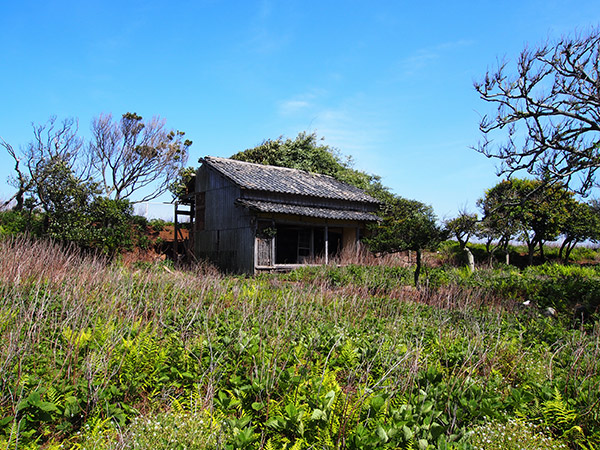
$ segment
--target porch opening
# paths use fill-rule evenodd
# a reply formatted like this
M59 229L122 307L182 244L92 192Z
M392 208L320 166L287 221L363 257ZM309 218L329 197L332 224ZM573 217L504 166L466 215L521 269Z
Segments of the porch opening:
M325 256L326 248L329 257L335 255L342 250L343 228L305 227L282 225L278 225L275 237L275 264L300 264L309 263Z

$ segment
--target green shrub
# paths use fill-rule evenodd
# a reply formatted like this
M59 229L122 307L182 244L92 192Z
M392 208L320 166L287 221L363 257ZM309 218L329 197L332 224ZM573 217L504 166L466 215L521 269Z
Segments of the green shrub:
M149 220L149 225L154 231L158 232L162 231L168 226L173 226L173 222L171 221L166 221L162 219L155 219L157 218Z
M32 236L39 236L42 234L44 218L41 214L24 211L9 210L5 211L0 211L0 236L26 233Z

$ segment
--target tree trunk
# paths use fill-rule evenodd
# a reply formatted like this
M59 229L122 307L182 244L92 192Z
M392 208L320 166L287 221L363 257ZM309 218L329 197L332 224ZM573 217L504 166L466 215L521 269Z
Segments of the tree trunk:
M414 275L414 281L415 287L419 287L419 278L421 269L422 261L422 254L421 249L417 249L416 252L416 265Z
M563 262L567 262L567 259L563 259L563 252L565 248L568 244L569 240L565 239L561 245L559 250L559 254L558 255L559 259L563 260Z
M564 263L568 262L571 252L574 249L578 242L577 240L574 240L567 245L566 250Z
M485 244L486 246L486 252L488 256L488 264L491 269L493 262L493 253L491 249L492 239L488 239Z
M527 243L528 249L528 265L531 266L533 265L533 260L535 249L535 248L537 244L534 240L533 242L529 242Z
M509 239L504 237L503 237L499 243L499 247L504 251L505 255L505 264L508 265L510 264L510 255L508 247L509 243Z
M541 239L539 242L540 256L542 261L545 261L545 258L543 246L543 242Z

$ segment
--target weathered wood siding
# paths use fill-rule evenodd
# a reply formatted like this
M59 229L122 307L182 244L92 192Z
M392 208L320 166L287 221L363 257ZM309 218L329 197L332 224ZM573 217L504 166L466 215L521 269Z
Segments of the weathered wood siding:
M203 192L205 204L204 226L203 230L196 229L195 251L197 257L207 259L215 263L220 267L226 270L238 273L254 273L254 227L249 211L245 208L235 205L235 200L240 197L240 189L210 168L201 166L196 175L196 192Z
M279 258L282 262L290 256L301 264L304 258L311 259L321 253L335 252L342 248L352 248L356 245L359 231L365 229L365 221L352 220L351 214L347 219L331 219L292 214L259 212L235 203L238 199L255 200L300 206L329 208L341 211L358 211L370 213L377 210L378 205L374 203L272 192L267 192L252 188L243 189L209 165L203 164L198 170L196 176L196 186L195 251L197 257L210 260L221 268L232 272L254 274L257 265L260 269L276 268ZM278 239L257 233L258 224L273 226L298 227L309 231L311 237L308 241L311 247L306 255L308 249L296 242L289 254L279 255L277 244ZM321 248L316 255L314 234L317 228L322 235L317 236ZM282 239L283 246L290 243Z

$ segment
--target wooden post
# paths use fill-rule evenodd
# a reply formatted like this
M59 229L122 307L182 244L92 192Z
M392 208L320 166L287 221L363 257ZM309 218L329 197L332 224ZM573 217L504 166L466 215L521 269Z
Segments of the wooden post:
M328 239L329 235L328 234L328 227L326 224L324 229L325 247L325 263L327 266L328 262L329 244Z
M174 261L177 265L178 261L178 230L179 226L178 221L178 203L177 200L174 204L174 231L173 252Z

